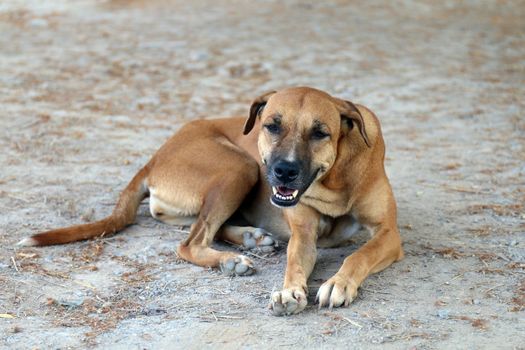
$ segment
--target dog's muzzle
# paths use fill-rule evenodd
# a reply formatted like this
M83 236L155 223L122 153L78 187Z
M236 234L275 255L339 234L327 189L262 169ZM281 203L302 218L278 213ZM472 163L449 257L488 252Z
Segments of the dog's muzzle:
M269 182L272 189L272 195L271 200L274 205L281 207L288 207L296 205L298 202L304 186L300 178L301 170L301 165L297 162L293 162L281 160L276 162L269 168L267 173Z

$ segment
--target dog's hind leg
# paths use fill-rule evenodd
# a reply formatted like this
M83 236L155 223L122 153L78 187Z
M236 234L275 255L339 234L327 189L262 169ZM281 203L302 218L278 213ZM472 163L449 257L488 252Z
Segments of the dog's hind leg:
M219 231L216 238L232 244L240 246L245 249L260 251L267 253L275 250L278 246L278 242L270 233L263 229L250 226L236 226L225 224Z
M238 164L238 167L234 173L230 172L226 174L217 174L214 182L210 183L209 189L205 194L202 206L196 221L191 227L189 237L179 245L177 252L184 259L200 266L211 267L219 267L226 275L249 275L254 272L253 263L246 257L233 252L226 252L215 250L211 246L216 234L224 223L235 212L258 179L258 169L248 165Z

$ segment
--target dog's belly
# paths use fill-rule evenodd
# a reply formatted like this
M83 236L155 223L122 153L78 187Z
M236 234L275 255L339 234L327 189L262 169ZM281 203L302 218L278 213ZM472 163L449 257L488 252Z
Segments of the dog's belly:
M191 223L194 220L200 209L199 202L187 197L177 200L170 198L172 200L166 200L157 195L155 189L150 188L150 197L149 201L150 213L154 218L169 224L178 224L182 225Z

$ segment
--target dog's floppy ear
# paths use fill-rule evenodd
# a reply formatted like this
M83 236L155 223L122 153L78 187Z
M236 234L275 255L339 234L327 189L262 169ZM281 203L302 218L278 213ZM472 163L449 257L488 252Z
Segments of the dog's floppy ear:
M359 110L352 102L344 100L336 99L336 105L338 108L342 117L347 118L352 122L356 124L363 139L368 147L371 147L371 145L366 131L362 114Z
M274 94L277 91L270 91L256 98L251 105L250 110L249 116L245 123L244 127L243 134L246 135L252 130L255 124L255 121L264 108L270 96Z

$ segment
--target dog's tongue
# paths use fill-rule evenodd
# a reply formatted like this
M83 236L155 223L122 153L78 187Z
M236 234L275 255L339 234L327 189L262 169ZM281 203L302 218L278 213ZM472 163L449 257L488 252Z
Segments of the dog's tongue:
M292 195L292 194L294 191L295 190L282 186L278 186L277 189L280 194L286 196Z

